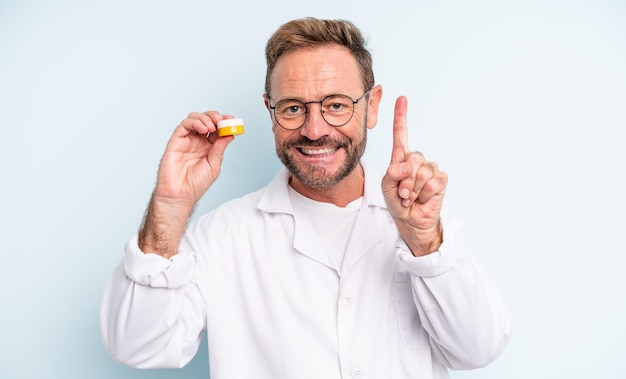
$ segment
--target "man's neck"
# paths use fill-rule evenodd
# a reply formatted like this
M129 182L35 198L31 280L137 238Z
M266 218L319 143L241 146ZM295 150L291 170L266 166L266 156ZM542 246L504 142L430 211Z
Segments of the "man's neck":
M305 185L294 177L290 176L289 184L293 189L304 196L316 201L331 203L340 207L344 207L364 194L364 172L363 167L359 165L345 178L335 185L330 187L313 188Z

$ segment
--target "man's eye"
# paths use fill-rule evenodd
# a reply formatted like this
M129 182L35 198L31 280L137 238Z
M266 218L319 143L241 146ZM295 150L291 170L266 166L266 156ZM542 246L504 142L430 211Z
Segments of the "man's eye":
M285 101L278 104L276 108L278 114L285 117L289 116L293 116L302 114L306 112L304 105L302 103L295 101Z
M339 103L333 103L331 104L330 104L329 108L335 111L340 110L346 105Z
M296 113L300 112L302 108L300 106L296 105L291 105L287 110L288 113Z
M352 103L348 102L341 98L337 99L333 99L329 101L327 100L323 105L325 112L328 112L336 114L340 114L345 113L350 111Z

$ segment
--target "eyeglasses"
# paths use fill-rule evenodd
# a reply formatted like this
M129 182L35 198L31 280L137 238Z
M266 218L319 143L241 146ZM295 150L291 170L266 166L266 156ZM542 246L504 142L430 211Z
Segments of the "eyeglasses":
M321 106L321 114L324 120L329 124L336 127L342 126L348 123L354 115L354 106L369 93L370 88L361 96L355 100L346 95L340 94L335 94L327 96L320 101L313 101L305 102L295 99L287 99L279 101L273 106L269 105L269 108L273 110L276 121L283 129L296 130L303 126L307 119L308 113L308 104L319 103Z

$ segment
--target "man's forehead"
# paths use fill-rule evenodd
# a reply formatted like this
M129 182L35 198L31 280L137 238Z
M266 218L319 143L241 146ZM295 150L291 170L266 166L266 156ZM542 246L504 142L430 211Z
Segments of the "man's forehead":
M271 77L272 97L280 93L281 97L289 96L294 97L304 97L308 95L317 95L337 93L343 93L354 88L360 88L362 82L360 72L356 61L346 48L335 46L326 46L313 49L301 49L287 53L278 60Z

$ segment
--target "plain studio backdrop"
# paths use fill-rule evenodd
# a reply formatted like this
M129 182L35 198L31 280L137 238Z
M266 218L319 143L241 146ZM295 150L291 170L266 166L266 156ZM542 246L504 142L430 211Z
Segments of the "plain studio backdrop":
M376 82L385 89L377 128L370 131L366 158L383 171L390 158L394 99L401 94L409 98L410 148L421 151L450 175L448 199L467 221L475 252L499 283L513 315L513 337L505 353L488 368L450 373L453 378L624 378L626 370L626 285L624 136L626 127L626 4L622 1L355 1L323 0L311 2L273 1L35 1L3 0L0 4L0 175L2 264L0 282L0 378L208 378L207 343L183 370L134 370L115 363L102 348L98 320L102 290L114 266L122 256L124 242L135 234L154 184L159 159L172 130L189 112L216 109L245 119L246 133L236 138L227 151L221 177L202 200L195 215L206 212L222 202L265 185L282 166L275 156L269 116L262 103L265 68L264 47L267 39L283 21L306 16L351 19L366 33L373 54Z

